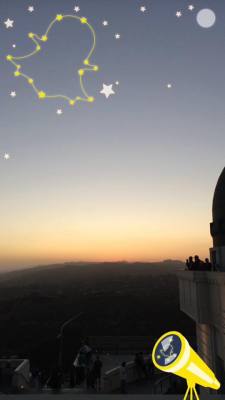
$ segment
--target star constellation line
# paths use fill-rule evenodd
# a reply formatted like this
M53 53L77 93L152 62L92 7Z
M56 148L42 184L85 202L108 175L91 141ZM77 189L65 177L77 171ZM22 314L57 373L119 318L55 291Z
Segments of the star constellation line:
M94 29L92 25L88 22L87 18L83 17L82 18L74 15L64 15L59 14L55 18L49 25L44 35L40 36L32 32L27 35L32 40L36 47L34 51L24 56L19 57L15 57L11 55L6 55L6 60L13 64L16 68L14 72L14 77L23 77L33 89L37 95L41 100L46 99L55 99L60 98L68 101L71 106L74 106L78 101L83 102L93 102L95 99L87 93L84 84L83 78L86 72L96 72L99 70L99 66L90 63L90 59L94 52L96 47L96 34ZM81 24L85 24L91 32L93 40L91 49L87 56L83 61L85 67L78 70L79 81L81 90L84 97L76 96L75 98L71 98L65 95L60 94L52 95L47 94L45 91L38 89L35 83L33 78L23 73L21 65L17 63L17 61L24 60L29 58L40 52L42 48L39 42L47 42L49 33L56 22L60 22L64 19L68 19L69 18L79 20Z

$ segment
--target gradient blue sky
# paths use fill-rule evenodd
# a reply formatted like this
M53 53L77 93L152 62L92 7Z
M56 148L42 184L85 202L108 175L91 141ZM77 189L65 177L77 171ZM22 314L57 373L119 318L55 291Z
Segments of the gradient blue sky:
M1 22L0 26L2 62L1 66L0 173L1 200L0 205L0 268L14 268L58 261L81 260L158 260L166 258L183 258L194 252L206 257L211 243L209 232L213 191L219 174L224 166L225 142L225 4L220 0L200 0L192 2L181 0L38 0L1 0ZM20 78L14 78L12 65L4 60L6 54L23 55L33 48L27 34L31 31L42 35L57 13L72 14L75 4L81 7L80 16L86 16L96 29L97 47L92 61L100 65L100 73L86 77L86 88L97 100L92 104L78 104L74 109L63 102L37 99L30 87ZM89 33L75 23L69 22L55 29L42 54L23 63L24 71L32 74L45 89L63 91L71 95L80 89L73 75L90 44ZM196 13L203 8L211 8L216 14L216 23L211 29L203 29L196 23ZM113 84L116 94L107 99L99 93L103 84ZM13 29L6 29L3 22L9 17L15 21ZM28 5L34 5L35 11L30 15L27 10ZM183 16L178 19L175 14L177 10L183 10ZM11 153L10 161L3 160L4 153ZM15 90L18 95L13 100L8 93ZM148 7L146 14L139 11L141 5ZM114 33L121 33L121 40L115 40ZM63 116L56 115L57 108L62 108ZM193 12L188 11L189 3L196 7ZM104 19L109 21L108 27L101 26ZM167 90L166 83L172 83L172 89ZM18 46L12 50L13 42ZM117 88L115 81L121 82Z

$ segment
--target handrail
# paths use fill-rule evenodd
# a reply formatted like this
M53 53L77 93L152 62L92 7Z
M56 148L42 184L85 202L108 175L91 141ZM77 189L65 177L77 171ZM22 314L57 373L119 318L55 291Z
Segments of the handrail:
M22 363L19 364L14 371L16 373L17 371L18 373L20 369L30 361L28 359L24 359L22 362Z
M120 366L117 366L105 372L106 373L104 375L107 379L108 375L113 375L111 374L116 373L120 370ZM134 361L131 360L131 361L126 362L126 367L128 367L128 368L133 366L134 365Z

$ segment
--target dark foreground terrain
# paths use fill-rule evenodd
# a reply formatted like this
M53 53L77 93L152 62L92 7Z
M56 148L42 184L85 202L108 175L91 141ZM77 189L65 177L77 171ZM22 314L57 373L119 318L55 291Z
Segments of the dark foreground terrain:
M30 358L35 366L44 367L52 365L56 360L58 353L58 341L57 337L60 326L64 321L82 311L83 315L79 320L71 324L65 329L64 342L64 365L69 365L73 359L82 337L93 336L147 336L152 338L152 343L160 335L166 331L174 329L179 330L194 342L195 330L193 322L179 311L179 296L176 272L185 267L181 262L167 262L159 263L102 263L96 264L74 263L41 267L15 272L0 274L0 356L10 356L14 355ZM149 352L152 347L149 343Z

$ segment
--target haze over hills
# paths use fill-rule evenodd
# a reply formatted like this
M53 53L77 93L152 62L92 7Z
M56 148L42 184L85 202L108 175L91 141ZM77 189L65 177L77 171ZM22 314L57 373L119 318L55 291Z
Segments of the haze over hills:
M175 267L178 267L184 264L182 260L176 259L164 259L166 260L158 261L134 261L132 262L124 260L113 261L87 261L83 260L69 261L61 263L56 263L32 265L24 267L23 266L14 268L12 267L7 267L1 266L0 269L0 276L1 278L4 273L5 276L8 272L9 274L16 273L20 273L24 271L30 270L49 269L70 265L70 266L91 265L124 264L130 265L134 264L147 265L152 265L158 266L162 264L166 264L170 265L170 264Z
M79 344L82 337L91 336L149 336L153 339L167 330L178 329L189 337L195 337L194 323L179 310L179 296L176 272L185 268L183 263L168 260L160 263L68 263L60 265L51 265L2 274L0 278L0 324L1 328L0 355L8 355L16 354L23 357L29 357L34 363L43 367L52 364L58 353L57 335L61 324L68 319L80 312L85 313L78 321L67 328L65 334L65 364L69 365Z

